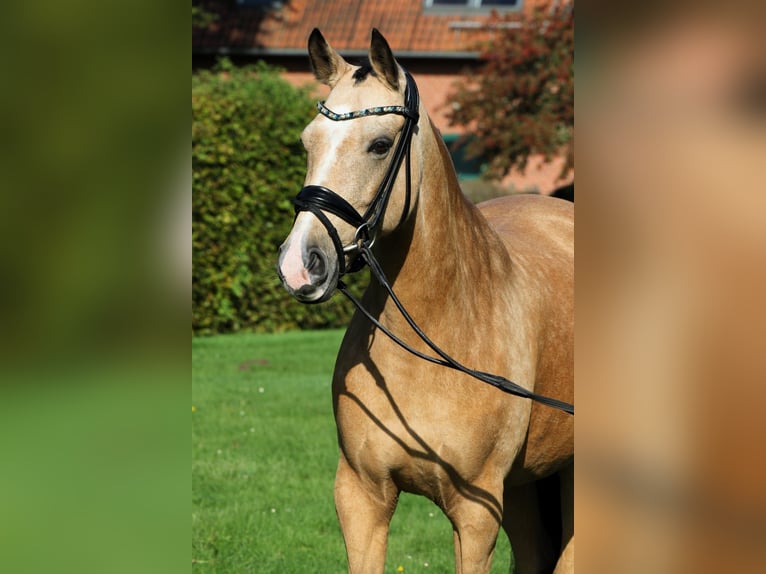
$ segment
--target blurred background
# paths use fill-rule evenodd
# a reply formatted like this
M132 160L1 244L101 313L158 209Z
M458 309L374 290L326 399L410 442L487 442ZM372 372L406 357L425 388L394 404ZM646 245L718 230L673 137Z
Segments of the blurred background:
M0 402L0 569L11 572L173 572L181 561L188 568L189 448L188 428L189 364L188 338L190 185L188 104L189 26L188 6L144 1L99 3L76 0L64 3L43 0L37 3L5 2L2 9L3 85L0 95L2 134L0 146L0 374L2 398Z
M766 498L763 450L764 362L764 264L766 260L765 189L761 176L766 154L766 62L760 22L764 21L763 4L657 3L632 7L598 4L583 6L578 24L577 91L578 152L576 401L579 407L576 430L578 455L577 478L578 568L585 572L756 572L762 570L766 537Z

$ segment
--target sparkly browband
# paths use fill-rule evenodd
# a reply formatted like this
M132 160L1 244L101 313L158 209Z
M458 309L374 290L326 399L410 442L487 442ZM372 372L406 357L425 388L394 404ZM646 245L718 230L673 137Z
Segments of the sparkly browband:
M320 113L332 120L337 121L349 120L363 117L375 115L398 114L407 117L413 117L413 114L404 106L386 106L374 107L347 113L339 114L332 111L323 104L325 103L321 101L317 103L317 108ZM418 120L415 116L413 119Z

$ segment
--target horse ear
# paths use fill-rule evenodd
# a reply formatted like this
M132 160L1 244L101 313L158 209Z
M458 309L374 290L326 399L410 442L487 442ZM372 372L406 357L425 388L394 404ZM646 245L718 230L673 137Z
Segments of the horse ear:
M393 89L398 91L399 87L399 68L394 57L389 45L383 36L377 29L373 28L369 57L370 62L373 69L379 78L383 80Z
M315 76L318 81L333 88L348 67L348 63L333 49L325 39L317 28L314 28L310 35L308 42L308 51L311 64Z

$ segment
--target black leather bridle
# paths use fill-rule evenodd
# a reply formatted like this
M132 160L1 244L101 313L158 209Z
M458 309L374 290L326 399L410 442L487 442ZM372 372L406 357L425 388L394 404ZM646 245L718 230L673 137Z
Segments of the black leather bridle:
M365 262L359 257L361 244L366 244L371 247L376 238L402 162L406 156L406 191L405 204L400 223L405 219L409 210L411 194L410 146L413 133L419 119L419 95L417 87L411 75L405 71L406 85L404 100L404 106L387 106L375 107L342 114L335 113L319 101L317 107L319 112L333 121L344 121L373 115L400 114L406 119L385 174L371 203L363 215L361 214L342 197L331 189L318 185L306 185L293 200L296 212L307 211L315 215L328 231L337 253L341 277L347 272L353 272L362 268ZM356 229L353 243L344 247L337 231L324 212L332 213L351 225ZM346 254L357 252L347 271L345 262Z
M340 269L339 276L361 269L365 263L369 265L372 274L387 292L402 315L416 333L438 357L430 356L415 349L393 333L363 307L360 301L350 293L343 282L339 280L338 289L378 328L402 348L426 361L462 372L510 394L530 399L574 415L574 407L569 403L534 393L504 377L466 367L439 348L418 326L397 297L372 251L401 163L406 158L406 197L400 225L408 213L411 198L410 145L413 132L419 120L419 97L417 87L411 75L405 71L406 84L404 106L387 106L370 108L342 114L337 114L325 106L323 102L318 103L318 111L333 121L344 121L372 115L398 114L404 116L405 123L384 177L371 203L363 215L333 190L319 185L308 185L301 190L293 201L297 215L304 210L313 213L328 231L336 250ZM353 243L344 246L337 231L324 212L332 213L356 228ZM347 270L345 263L346 253L357 253Z

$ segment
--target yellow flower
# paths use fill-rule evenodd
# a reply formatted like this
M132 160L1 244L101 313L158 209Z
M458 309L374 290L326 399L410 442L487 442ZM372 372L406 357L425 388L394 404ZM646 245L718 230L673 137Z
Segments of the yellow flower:
M195 412L196 410L196 408L193 404L191 407L192 412Z
M400 565L396 568L397 572L404 572L404 566Z

